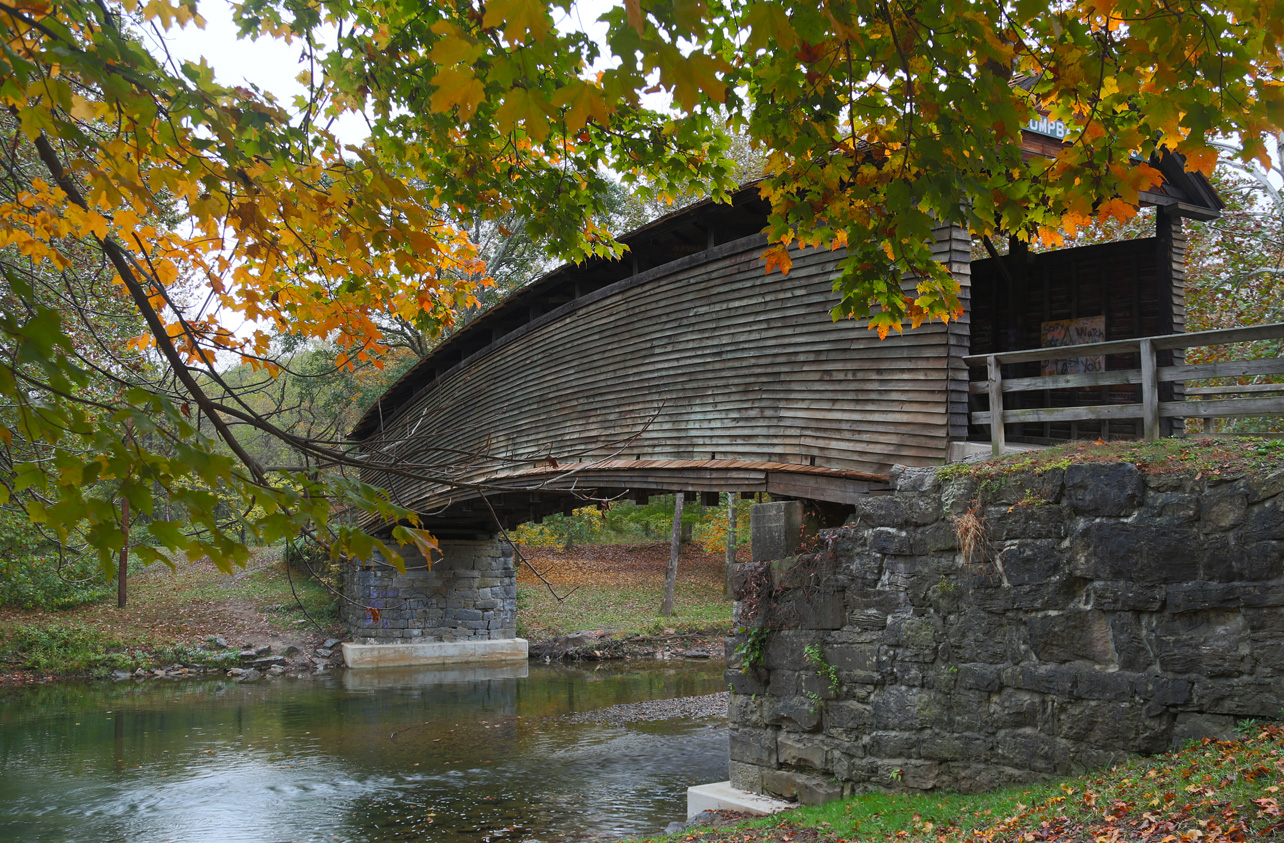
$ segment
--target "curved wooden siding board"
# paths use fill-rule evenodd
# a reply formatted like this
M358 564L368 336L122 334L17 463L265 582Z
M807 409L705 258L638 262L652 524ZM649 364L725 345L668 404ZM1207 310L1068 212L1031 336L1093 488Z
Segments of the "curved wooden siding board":
M756 238L710 261L681 260L641 283L628 278L556 310L559 316L521 327L479 352L401 407L366 446L407 456L424 449L406 438L413 430L436 446L536 460L547 454L585 453L588 458L607 456L665 402L649 428L624 450L654 459L695 454L804 463L814 457L832 466L881 474L894 462L935 462L944 456L948 426L948 333L943 326L880 342L860 323L830 321L831 279L841 253L794 253L795 269L786 277L763 273ZM409 478L381 478L399 499L439 497ZM493 464L462 473L475 482L503 469Z

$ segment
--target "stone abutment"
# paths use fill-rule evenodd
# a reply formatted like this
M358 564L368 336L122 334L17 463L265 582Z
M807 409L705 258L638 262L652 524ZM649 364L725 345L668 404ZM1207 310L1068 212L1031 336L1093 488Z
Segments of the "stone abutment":
M512 639L516 636L516 580L513 551L509 544L498 539L478 541L441 541L441 555L435 554L431 564L416 552L406 552L404 575L378 555L362 564L351 564L345 571L344 591L352 603L344 602L342 618L354 641L359 644L415 644L425 642L464 642Z
M732 783L743 789L811 802L877 789L974 791L1109 765L1132 755L1158 753L1200 736L1227 734L1241 718L1279 718L1284 700L1284 472L1235 478L1143 473L1131 464L1088 464L986 481L921 468L895 472L895 494L865 499L844 528L822 532L813 551L766 565L741 565L736 626L766 632L740 633L728 641Z

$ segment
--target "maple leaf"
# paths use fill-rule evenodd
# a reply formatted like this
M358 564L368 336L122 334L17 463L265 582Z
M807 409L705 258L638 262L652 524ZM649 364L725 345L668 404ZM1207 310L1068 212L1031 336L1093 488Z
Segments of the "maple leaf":
M766 274L770 274L775 269L779 269L782 275L787 275L792 267L792 261L787 246L779 243L767 249L760 258L763 260Z
M523 44L528 33L539 43L543 43L549 33L550 23L546 9L546 5L538 0L488 0L482 26L489 28L503 28L505 39L511 44Z
M459 68L445 68L437 72L432 81L436 88L430 99L430 104L433 110L439 113L445 113L457 107L460 119L466 122L471 119L485 94L483 85L470 70Z

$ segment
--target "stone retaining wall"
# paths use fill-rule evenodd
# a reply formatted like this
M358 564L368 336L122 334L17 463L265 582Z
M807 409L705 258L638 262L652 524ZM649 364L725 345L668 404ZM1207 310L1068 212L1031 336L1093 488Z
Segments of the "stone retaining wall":
M1130 755L1158 753L1197 736L1229 733L1239 719L1280 717L1284 694L1284 470L1264 477L1145 476L1130 464L1095 464L981 485L973 477L941 481L933 468L895 472L896 493L865 500L845 527L821 533L821 551L776 564L772 581L799 585L773 606L778 630L767 635L760 669L745 669L743 634L728 641L732 783L744 789L814 802L872 789L982 789L1109 765ZM755 591L751 586L737 606L738 625L760 624L765 614L750 618ZM958 525L972 525L979 544L968 559L959 549ZM839 682L837 694L825 676L828 665ZM742 588L753 567L741 566Z
M345 595L360 605L344 604L343 621L355 642L380 644L485 639L510 639L515 637L516 581L512 547L500 540L482 541L441 541L441 556L428 566L422 556L412 552L406 554L406 574L401 574L379 556L364 565L350 565L345 571Z

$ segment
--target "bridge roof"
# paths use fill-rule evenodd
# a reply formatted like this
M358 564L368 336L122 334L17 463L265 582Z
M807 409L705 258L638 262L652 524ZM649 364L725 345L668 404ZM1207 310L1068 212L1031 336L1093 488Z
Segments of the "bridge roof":
M761 231L769 206L759 196L756 180L734 191L730 203L716 203L708 199L697 201L619 237L619 241L630 249L619 259L592 258L580 264L564 264L519 289L447 338L396 381L365 413L349 436L360 441L372 435L426 384L455 370L499 337L521 330L537 315L548 313L582 295L649 269Z

